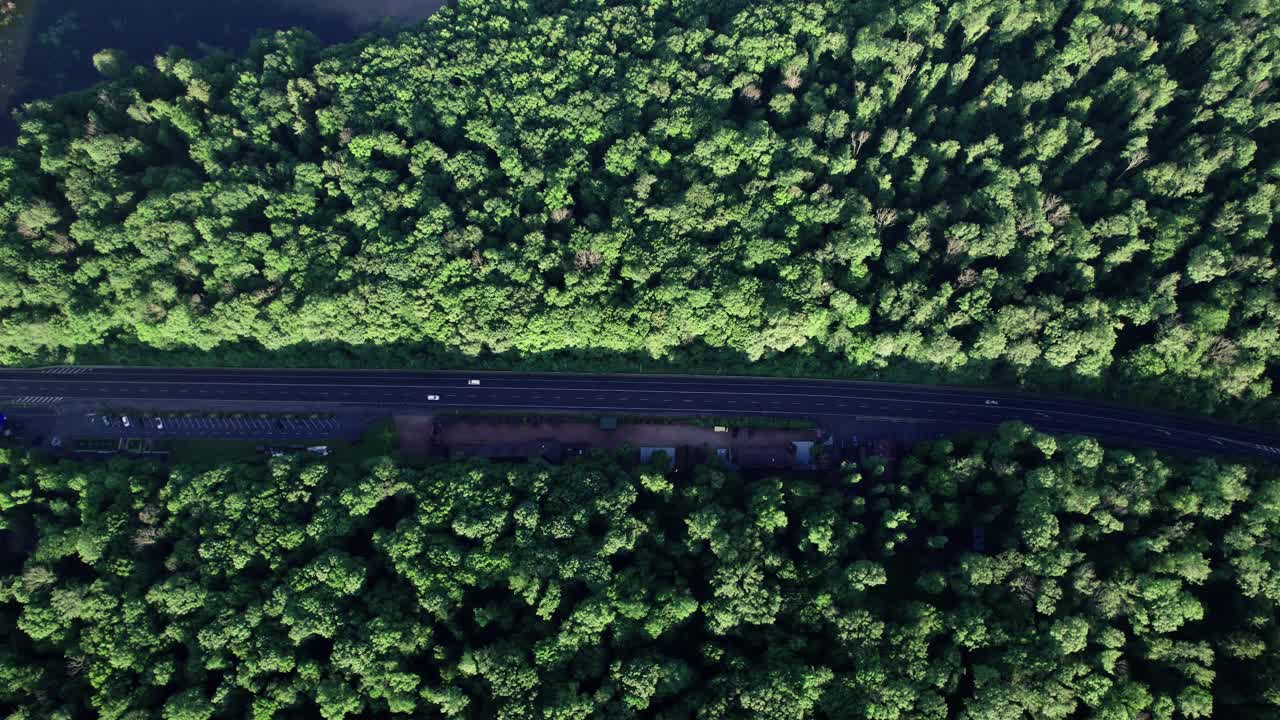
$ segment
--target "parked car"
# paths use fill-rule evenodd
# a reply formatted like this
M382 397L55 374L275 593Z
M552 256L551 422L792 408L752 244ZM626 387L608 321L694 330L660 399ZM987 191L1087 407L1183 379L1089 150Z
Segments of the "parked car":
M126 415L122 415L121 418L122 425L126 428L130 428L131 424L130 418Z
M154 425L155 429L160 430L164 430L164 423L160 417L156 417L154 420Z

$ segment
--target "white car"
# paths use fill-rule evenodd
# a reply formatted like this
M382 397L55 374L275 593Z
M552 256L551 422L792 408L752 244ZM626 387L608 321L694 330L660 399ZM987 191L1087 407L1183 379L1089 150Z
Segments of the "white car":
M127 428L131 426L131 422L129 416L121 416L121 421L123 426Z
M157 416L154 420L154 425L155 429L160 430L164 430L164 425L162 419Z
M995 400L989 399L985 401L985 404L991 406L995 405L999 405L999 401Z
M427 396L427 400L430 401L439 401L441 396L433 394L431 394Z
M477 379L470 379L467 384L471 386L477 386L481 384L481 381Z

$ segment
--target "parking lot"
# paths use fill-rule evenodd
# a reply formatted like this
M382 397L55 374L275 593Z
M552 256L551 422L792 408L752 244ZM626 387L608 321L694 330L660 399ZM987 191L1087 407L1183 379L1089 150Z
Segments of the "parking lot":
M78 423L82 433L97 436L120 437L216 437L239 438L330 438L344 433L342 420L332 417L309 418L291 417L219 417L178 414L131 415L104 414L92 412L84 414Z

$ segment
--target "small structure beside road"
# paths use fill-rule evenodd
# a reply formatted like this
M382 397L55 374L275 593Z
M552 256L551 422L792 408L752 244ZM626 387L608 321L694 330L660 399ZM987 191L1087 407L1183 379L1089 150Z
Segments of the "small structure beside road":
M668 471L675 469L676 465L677 449L674 447L641 447L639 451L641 465L642 464L646 465L653 461L655 456L661 454L665 456Z
M804 468L815 468L813 450L815 443L812 441L793 441L792 444L794 455L794 466Z

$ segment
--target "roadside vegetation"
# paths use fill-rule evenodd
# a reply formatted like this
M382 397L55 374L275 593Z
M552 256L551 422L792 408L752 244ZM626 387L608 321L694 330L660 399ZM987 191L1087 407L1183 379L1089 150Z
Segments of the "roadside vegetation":
M918 445L890 477L847 467L839 480L814 475L764 479L736 476L714 464L675 484L652 467L622 467L602 455L560 466L448 463L402 466L385 457L356 462L300 457L167 465L137 461L85 463L0 454L0 521L7 550L0 571L0 702L16 718L400 717L507 718L970 718L1271 718L1280 704L1280 651L1276 623L1280 586L1280 476L1275 469L1103 449L1090 439L1047 436L1013 423L991 436Z
M326 48L300 31L262 36L242 57L165 55L143 69L100 58L111 81L90 91L35 103L24 116L18 147L0 152L0 361L7 364L69 359L262 364L394 364L487 357L522 367L660 366L667 369L780 371L996 383L1091 392L1198 410L1274 418L1280 319L1275 245L1279 22L1267 3L1041 2L1033 7L1008 0L757 3L461 0L418 30Z
M19 13L28 0L0 0L0 29L1 29L16 21Z

